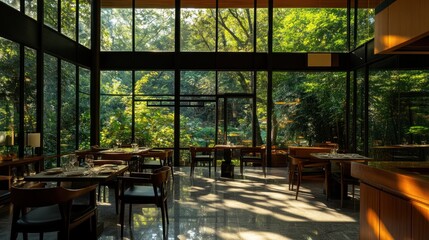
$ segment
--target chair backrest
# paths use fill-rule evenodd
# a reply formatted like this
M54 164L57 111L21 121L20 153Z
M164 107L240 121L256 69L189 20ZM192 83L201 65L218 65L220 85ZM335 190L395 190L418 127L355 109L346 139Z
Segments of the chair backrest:
M211 147L196 147L192 146L190 147L191 157L193 158L197 155L211 155L211 157L214 153L215 149Z
M20 208L29 207L29 208L47 206L57 204L64 204L91 191L95 191L97 185L92 185L87 187L79 189L66 189L62 187L46 188L23 188L11 187L11 203L16 207Z
M103 160L122 160L126 161L130 160L133 156L132 154L128 153L116 153L113 152L109 153L100 153L96 154L97 157Z
M296 147L292 146L288 148L289 152L289 156L295 158L309 158L312 156L309 154L314 153L329 153L331 150L331 148L321 147Z
M313 146L318 147L320 147L334 149L338 149L338 145L339 146L337 143L325 142L323 143L317 143Z
M154 185L155 196L158 197L158 191L155 190L158 189L161 194L160 198L165 199L168 197L168 191L167 185L169 181L169 178L171 169L169 166L165 166L155 170L154 171L151 176L153 187Z
M262 158L266 157L265 156L266 147L244 147L240 149L241 156L251 155L254 156L258 156Z

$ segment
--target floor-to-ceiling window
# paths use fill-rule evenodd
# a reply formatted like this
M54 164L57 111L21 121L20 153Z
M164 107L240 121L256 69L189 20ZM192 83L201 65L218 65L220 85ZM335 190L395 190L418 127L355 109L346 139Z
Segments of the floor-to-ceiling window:
M20 45L0 37L0 73L1 71L0 80L0 135L0 149L2 154L17 154L18 149L17 148L18 145L15 141L15 137L19 130L19 106L20 102L19 93L20 86L19 82L20 68L20 63L19 59L20 51L19 46Z
M346 83L347 81L346 74L342 72L320 72L316 73L294 72L275 72L273 75L273 112L272 116L273 122L273 132L272 134L273 144L282 147L292 145L309 145L326 141L337 142L344 147L345 121Z

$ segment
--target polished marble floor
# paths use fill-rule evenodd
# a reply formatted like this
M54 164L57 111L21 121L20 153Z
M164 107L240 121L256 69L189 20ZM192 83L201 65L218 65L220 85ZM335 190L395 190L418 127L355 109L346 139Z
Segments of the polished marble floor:
M359 221L358 200L355 208L351 200L346 202L345 208L340 208L339 200L326 200L322 190L323 183L310 178L303 181L298 200L295 200L295 191L289 191L285 168L269 168L265 179L260 168L254 168L250 167L245 169L245 177L241 176L237 167L234 179L221 179L218 172L215 176L208 177L208 168L197 167L194 178L189 178L189 167L175 169L175 176L171 189L169 201L169 209L170 223L168 227L168 239L234 240L236 239L253 240L313 239L358 239ZM125 223L126 221L124 239L162 239L162 228L160 211L156 208L139 205L133 205L132 228L128 224L128 210L126 206ZM110 197L108 201L99 203L99 221L104 223L104 230L99 239L106 240L120 239L120 227L112 203L114 191L110 191ZM0 212L0 239L8 239L10 228L9 211L8 207L1 207ZM54 234L47 234L44 239L56 239ZM29 239L39 239L36 235Z

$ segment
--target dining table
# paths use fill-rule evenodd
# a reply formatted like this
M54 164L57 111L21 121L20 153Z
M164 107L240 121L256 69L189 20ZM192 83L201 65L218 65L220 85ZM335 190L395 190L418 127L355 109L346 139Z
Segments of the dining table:
M105 165L97 166L91 169L80 167L71 168L67 169L63 168L53 168L47 169L38 173L34 175L28 175L24 177L24 181L31 182L54 182L59 186L63 183L68 183L72 185L78 184L81 188L83 183L85 185L98 184L103 183L109 181L114 181L119 176L124 174L128 169L128 165L103 164ZM97 237L101 234L104 229L104 223L99 221L97 217Z
M374 158L378 160L407 161L405 160L420 161L424 161L429 157L427 157L429 150L429 144L423 143L425 144L408 144L386 145L374 146L372 147Z
M327 173L328 171L327 177L328 175L327 184L328 184L327 189L328 197L336 197L341 195L338 193L337 188L333 186L335 184L332 177L333 172L340 172L340 174L344 174L338 167L344 164L349 164L352 162L356 162L369 161L373 159L356 153L310 153L310 156L318 161L326 161L331 163L326 166L328 166ZM347 174L350 175L350 173Z
M128 169L128 165L122 165L107 164L99 166L92 168L94 169L89 169L81 167L73 168L75 169L53 168L47 169L38 173L34 175L28 175L23 178L26 181L55 182L59 183L64 182L83 182L92 184L104 182L114 180L118 176L123 175Z
M216 149L216 153L218 150L224 152L223 157L224 157L224 161L222 162L221 169L221 177L233 178L234 176L234 166L232 163L232 159L233 151L235 150L239 150L246 146L243 145L227 144L218 144L213 147ZM217 159L217 156L215 156L215 159Z

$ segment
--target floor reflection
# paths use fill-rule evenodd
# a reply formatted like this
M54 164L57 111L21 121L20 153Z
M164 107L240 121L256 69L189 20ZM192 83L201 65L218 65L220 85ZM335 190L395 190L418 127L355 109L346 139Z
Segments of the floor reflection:
M268 169L267 178L263 178L262 169L247 168L243 179L237 171L235 179L221 179L219 173L209 179L208 168L196 168L194 178L189 178L189 168L177 168L175 172L175 177L169 198L169 210L170 224L168 230L168 239L217 239L221 240L236 239L254 239L259 240L277 239L358 239L359 225L359 212L357 208L353 209L352 201L341 210L339 200L326 201L323 192L322 181L309 181L303 182L299 200L295 200L295 192L288 190L286 168L274 168ZM126 206L125 220L124 239L162 239L162 230L161 215L159 209L140 205L133 205L132 226L128 226L128 210ZM104 223L104 230L99 239L105 240L120 239L120 227L118 223L118 217L111 202L99 203L99 221ZM1 208L0 231L9 235L9 219L7 206ZM44 239L56 239L55 234L48 234ZM109 192L109 201L113 201L113 188ZM38 236L31 236L30 239L38 239Z

